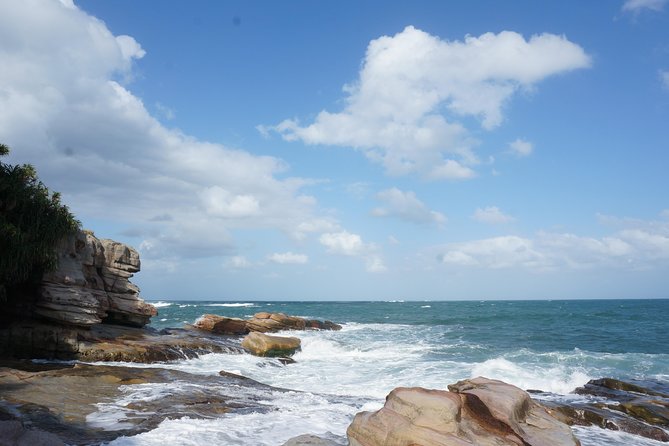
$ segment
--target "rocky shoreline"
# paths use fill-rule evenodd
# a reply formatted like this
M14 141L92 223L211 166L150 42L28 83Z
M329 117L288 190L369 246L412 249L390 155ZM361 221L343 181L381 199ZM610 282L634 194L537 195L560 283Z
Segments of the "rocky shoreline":
M148 364L193 358L209 353L248 354L282 357L278 364L291 364L290 356L301 347L299 338L270 335L285 330L338 330L342 327L330 321L310 320L278 313L258 313L246 320L209 314L202 315L193 325L158 331L146 326L157 309L141 299L130 279L140 268L139 254L131 247L109 240L100 240L88 232L81 232L61 243L59 269L45 276L41 285L20 304L0 325L0 369L0 445L93 445L149 431L166 419L219 417L249 411L262 413L273 410L268 395L280 395L285 391L222 370L218 376L203 376L162 367L131 367L85 363L110 361ZM525 391L500 381L480 377L455 383L446 389L397 388L389 394L382 410L356 414L346 434L349 446L468 445L579 445L569 426L592 426L621 431L663 442L669 442L669 390L649 382L629 383L608 378L592 381L574 392L583 398L566 404L547 401L539 391ZM117 408L121 415L114 430L95 422L100 407L118 398L129 386L170 384L187 383L156 399L134 401ZM338 439L320 438L307 433L286 442L286 446L308 445L321 446L343 445Z

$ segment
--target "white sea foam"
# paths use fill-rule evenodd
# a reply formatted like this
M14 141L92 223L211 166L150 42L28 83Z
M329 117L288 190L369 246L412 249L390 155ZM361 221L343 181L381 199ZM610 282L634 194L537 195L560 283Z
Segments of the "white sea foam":
M288 392L260 402L274 406L273 410L261 413L255 412L239 414L232 413L219 418L206 420L185 418L174 420L165 420L155 430L132 437L122 437L109 444L114 446L165 445L199 445L206 444L276 446L295 436L306 433L331 437L335 435L341 444L345 444L345 431L355 413L362 409L363 404L353 399L347 400L341 399L333 400L323 396L308 393Z
M514 385L523 389L532 389L561 394L566 394L585 384L591 379L583 370L570 368L561 365L553 366L542 364L520 364L512 362L502 356L482 362L474 366L471 373L472 377L483 376L501 380Z
M431 305L423 305L419 308L431 308Z
M152 305L157 308L161 308L171 306L173 303L161 301L157 301L159 302L148 302Z
M581 442L581 446L628 446L632 445L637 446L655 446L666 445L666 443L661 442L634 435L619 431L607 430L595 427L591 427L573 426L572 429L577 437Z
M257 306L256 304L252 303L217 303L213 304L208 304L205 306L212 307L250 307Z

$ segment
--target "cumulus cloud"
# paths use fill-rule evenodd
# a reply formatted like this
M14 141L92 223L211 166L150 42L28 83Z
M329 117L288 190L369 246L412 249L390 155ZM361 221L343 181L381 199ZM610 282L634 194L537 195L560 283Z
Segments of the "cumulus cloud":
M503 213L498 207L494 206L490 206L485 208L477 208L472 217L474 219L480 222L490 224L501 224L508 223L515 220L510 216Z
M510 143L509 144L510 151L514 154L519 157L525 157L530 155L533 151L533 144L530 142L519 138Z
M316 200L302 192L309 180L287 177L287 163L274 157L257 155L200 140L164 126L148 112L142 101L131 92L127 83L132 80L133 66L146 52L132 36L114 36L103 22L77 8L71 1L26 0L14 3L0 14L0 49L3 67L0 71L0 140L13 148L9 162L34 164L45 183L63 193L64 200L80 218L123 222L133 234L141 234L144 260L167 256L205 256L228 255L236 245L233 233L236 228L276 228L294 237L305 237L311 229L317 231L322 218L315 214Z
M370 42L356 83L344 87L346 105L341 112L320 111L313 123L302 125L297 119L288 119L273 127L263 127L276 131L287 141L302 141L308 144L324 144L350 147L360 150L371 160L383 165L387 173L394 175L416 174L431 179L466 179L476 176L473 168L479 161L473 150L476 144L461 119L471 117L478 119L484 129L493 129L502 123L504 105L521 89L530 88L549 76L590 66L590 58L582 48L565 37L546 33L532 36L528 39L515 32L486 33L478 37L468 36L462 41L443 40L413 27L409 26L394 36L384 36Z
M377 194L377 199L385 204L383 207L379 207L372 210L372 215L379 217L395 217L412 223L425 224L433 223L439 225L443 225L447 220L443 214L435 211L429 210L425 204L416 197L414 192L409 191L405 192L395 188L391 188L382 191Z
M540 232L531 238L510 235L450 244L439 249L438 259L444 264L498 269L503 268L525 268L533 270L576 269L603 267L632 268L642 269L653 268L666 268L669 261L669 221L658 221L620 220L614 223L625 226L614 234L598 238L581 236L569 233Z
M304 254L298 254L290 252L283 253L274 253L267 256L268 260L274 263L283 264L304 264L308 263L308 256Z
M668 0L626 0L621 8L625 12L638 13L643 10L646 9L657 12L662 11Z
M376 245L364 243L362 239L358 234L354 234L347 231L341 231L334 233L325 233L320 236L319 241L326 248L329 253L353 257L362 257L365 261L367 272L382 272L386 270L383 260L377 251Z

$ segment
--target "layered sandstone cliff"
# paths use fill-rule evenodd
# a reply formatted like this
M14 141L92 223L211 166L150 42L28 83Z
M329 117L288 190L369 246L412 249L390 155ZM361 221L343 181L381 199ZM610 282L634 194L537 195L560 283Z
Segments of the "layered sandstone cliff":
M142 327L149 323L151 317L157 314L156 308L142 300L139 295L139 288L128 280L140 269L140 260L137 251L131 247L112 240L96 238L91 232L82 231L63 240L58 250L59 256L59 269L45 275L34 304L33 314L41 319L71 326L89 327L101 323L108 323L136 327Z

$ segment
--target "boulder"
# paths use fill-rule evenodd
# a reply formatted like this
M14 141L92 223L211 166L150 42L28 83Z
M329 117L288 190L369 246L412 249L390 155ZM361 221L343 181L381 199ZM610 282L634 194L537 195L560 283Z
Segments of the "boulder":
M526 392L509 384L485 378L477 378L459 382L449 387L449 391L414 388L397 388L390 393L383 408L376 412L364 412L357 414L347 431L351 446L408 446L412 445L449 446L470 446L474 444L481 446L529 446L575 446L580 444L569 427L552 416L546 408L533 401Z
M300 339L293 337L283 337L266 335L265 333L251 332L242 341L242 347L251 353L257 356L266 356L279 357L290 356L300 349L301 343Z
M235 335L241 335L249 332L246 321L236 318L231 318L210 314L204 314L194 322L194 326L199 329L218 334Z

